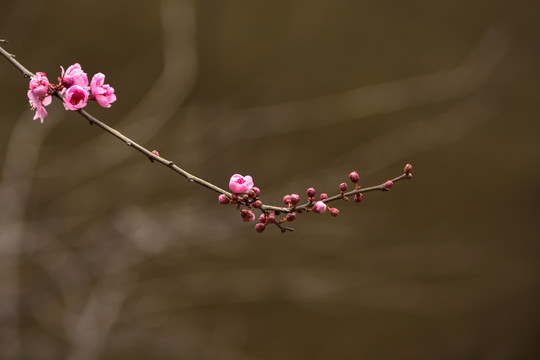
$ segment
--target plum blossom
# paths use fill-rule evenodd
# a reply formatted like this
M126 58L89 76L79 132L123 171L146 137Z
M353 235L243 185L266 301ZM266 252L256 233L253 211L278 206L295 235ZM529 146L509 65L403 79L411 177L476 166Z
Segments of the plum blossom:
M105 75L101 73L98 73L94 75L90 84L90 88L92 93L91 98L97 100L98 104L105 108L109 108L114 101L116 101L116 96L114 93L114 88L113 88L107 84L104 84Z
M53 94L60 92L66 109L75 111L85 107L89 99L97 101L102 107L109 108L113 102L117 101L114 88L107 84L104 85L105 75L101 73L95 74L90 85L89 84L87 75L82 69L80 63L76 63L65 69L61 66L61 77L58 77L59 84L50 84L44 72L37 72L30 80L30 89L27 94L31 108L36 111L34 119L40 118L42 123L47 115L45 107L51 103ZM156 150L155 154L159 156Z
M76 63L68 67L66 71L61 66L62 72L61 84L68 89L72 86L77 85L82 87L88 91L88 78L86 73L82 69L80 63Z
M64 98L64 105L67 110L71 110L75 111L80 109L86 106L88 99L88 93L82 86L78 85L72 85L69 89L65 90L63 94Z
M251 176L247 175L245 177L239 174L234 174L231 178L229 184L230 191L236 194L247 193L254 185L253 181Z
M52 96L48 92L49 86L49 82L44 72L37 72L31 79L29 85L30 89L27 93L29 100L30 105L32 110L36 110L36 113L33 119L40 118L41 123L43 123L44 119L47 115L47 111L45 110L45 106L48 106L52 100Z

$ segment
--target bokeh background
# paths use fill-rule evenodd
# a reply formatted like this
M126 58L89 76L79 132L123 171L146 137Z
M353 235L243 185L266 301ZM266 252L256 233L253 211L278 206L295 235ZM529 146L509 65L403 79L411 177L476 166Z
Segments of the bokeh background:
M150 161L55 101L44 124L32 120L26 96L28 82L6 61L0 58L0 359L243 359L534 359L540 352L538 205L539 189L540 6L537 1L476 0L348 1L267 0L203 1L188 0L132 1L0 0L0 37L11 41L3 46L32 71L45 71L51 80L59 76L59 66L80 62L89 75L102 71L119 98L108 111L91 102L87 111L193 173L225 188L232 173L252 174L265 202L279 205L284 194L303 193L308 186L333 194L351 170L359 171L362 185L373 185L400 174L407 161L414 165L414 180L396 184L389 193L368 193L361 204L339 202L340 217L305 215L296 219L294 233L281 234L273 227L258 235L232 208L217 204L217 195Z

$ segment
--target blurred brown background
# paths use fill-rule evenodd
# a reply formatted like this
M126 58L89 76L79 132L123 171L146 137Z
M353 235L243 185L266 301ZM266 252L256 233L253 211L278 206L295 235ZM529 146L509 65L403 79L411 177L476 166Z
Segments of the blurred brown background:
M282 235L273 227L258 235L232 208L218 205L216 195L155 164L54 102L43 125L33 120L26 96L28 83L6 60L0 60L0 359L246 359L534 359L539 355L540 295L538 221L540 56L540 7L536 1L250 1L85 1L1 0L0 5L0 37L11 41L4 47L32 71L45 71L52 81L61 69L79 61L89 75L102 71L119 98L108 111L91 102L86 110L195 174L226 188L232 173L252 174L266 202L279 204L283 195L294 192L304 195L308 186L333 194L351 170L359 171L362 185L373 185L400 174L406 162L414 164L414 181L398 183L390 193L368 193L361 204L339 203L340 217L301 215L294 224L295 232Z

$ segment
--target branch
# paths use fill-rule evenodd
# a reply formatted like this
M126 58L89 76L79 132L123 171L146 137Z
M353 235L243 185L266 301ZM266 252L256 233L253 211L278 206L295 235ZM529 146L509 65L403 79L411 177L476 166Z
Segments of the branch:
M355 201L360 202L363 193L375 191L388 191L394 183L404 179L412 179L411 165L407 164L402 175L379 185L363 188L357 185L358 179L350 181L356 184L356 189L348 192L342 189L340 193L329 197L325 194L321 195L320 201L315 202L314 195L310 196L308 191L308 202L302 205L296 206L299 200L291 201L291 194L283 198L286 207L263 204L258 197L258 193L250 191L240 197L236 194L225 190L216 185L194 175L181 168L172 161L159 156L156 150L152 151L132 140L117 130L107 125L84 110L75 110L92 125L96 125L106 132L112 135L144 155L152 162L157 162L172 170L192 182L220 194L220 202L225 204L229 203L236 204L241 213L244 220L249 222L254 221L254 215L250 208L258 209L263 213L255 227L258 232L262 232L267 224L274 224L283 232L295 230L282 225L283 222L296 220L296 213L309 212L326 212L326 204L323 211L314 207L320 202L325 204L341 199L347 201L349 196L355 196ZM27 78L31 78L36 75L31 72L15 59L14 55L9 53L0 46L0 54L5 58ZM51 87L53 95L63 101L65 97L58 91L63 87L59 84ZM340 212L334 208L329 212L336 217ZM274 218L282 213L287 214L284 218L278 220ZM0 43L8 43L8 41L0 39ZM298 199L299 195L293 194Z

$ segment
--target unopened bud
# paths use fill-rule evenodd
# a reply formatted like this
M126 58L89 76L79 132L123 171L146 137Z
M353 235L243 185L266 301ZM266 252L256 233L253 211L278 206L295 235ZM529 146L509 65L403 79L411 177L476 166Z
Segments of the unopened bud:
M265 214L261 214L258 221L260 223L265 223L266 221L266 216Z
M354 200L354 201L358 203L362 201L362 193L357 193L356 195L355 193Z
M259 188L254 186L254 187L251 188L251 192L252 190L255 194L255 197L258 197L260 194L260 190Z
M300 200L300 198L298 194L291 194L290 199L291 197L291 203L294 205L298 204Z
M288 206L290 206L291 202L291 196L289 195L285 195L283 198L283 203Z
M230 201L229 197L224 194L220 194L222 195L219 195L218 200L220 204L229 204L230 202Z
M322 193L320 196L320 200L324 200L328 198L328 195L326 193Z
M258 233L262 233L265 229L265 224L260 222L255 225L255 229Z
M412 165L410 164L406 164L406 166L404 168L404 173L409 174L412 170Z
M393 182L389 180L390 181L386 181L383 186L384 187L383 190L385 191L389 191L393 185Z
M311 198L313 198L315 196L316 192L314 188L308 188L307 191L307 196Z
M295 220L296 218L296 214L295 212L291 212L286 215L286 220L290 222Z
M359 176L357 172L355 171L354 171L349 174L349 178L351 182L357 184L359 180Z
M312 211L316 213L322 214L326 211L327 207L325 203L321 201L319 201L315 203L312 208Z
M244 222L252 222L255 220L255 216L253 212L250 210L245 209L241 211L241 216Z
M262 206L262 202L260 200L256 200L253 204L252 206L255 208L261 208Z
M270 213L267 217L267 222L270 223L275 223L275 215L271 213L271 215Z
M330 213L333 217L337 217L339 214L339 210L336 208L332 208L330 209Z
M341 183L339 186L340 190L342 193L346 191L347 189L347 184L345 183Z
M251 190L249 190L247 194L250 199L255 199L257 196L255 192L255 190L254 192L252 188Z

